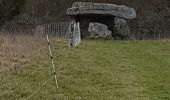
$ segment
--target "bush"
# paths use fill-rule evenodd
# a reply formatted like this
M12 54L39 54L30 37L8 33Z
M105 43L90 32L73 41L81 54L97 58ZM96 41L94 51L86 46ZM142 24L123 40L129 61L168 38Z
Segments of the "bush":
M24 0L0 0L0 16L1 22L5 22L4 21L12 19L13 17L19 14L20 14L21 10L21 8L24 4Z

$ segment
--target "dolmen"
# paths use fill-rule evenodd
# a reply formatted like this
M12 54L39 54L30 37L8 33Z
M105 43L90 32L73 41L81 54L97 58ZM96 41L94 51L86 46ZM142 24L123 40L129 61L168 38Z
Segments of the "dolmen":
M79 26L82 38L92 38L111 37L115 38L117 36L125 38L127 38L129 35L130 30L128 24L127 25L127 20L130 20L136 18L136 12L134 8L128 7L124 5L120 5L104 3L100 3L84 2L77 2L73 3L72 7L67 9L66 14L70 16L71 18L71 22L69 23L78 23L81 25L76 25L74 26Z

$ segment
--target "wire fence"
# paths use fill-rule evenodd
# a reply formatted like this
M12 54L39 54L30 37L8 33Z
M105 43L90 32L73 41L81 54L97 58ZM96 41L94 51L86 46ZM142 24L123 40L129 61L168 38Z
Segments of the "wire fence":
M10 25L6 24L1 26L0 29L0 34L3 35L29 35L33 36L38 34L39 35L45 37L46 34L50 35L48 36L59 37L64 37L66 34L69 26L69 22L53 22L49 23L46 23L34 25L18 25L14 24L16 25L8 24Z
M159 40L166 39L170 39L170 30L164 29L131 29L130 38L134 40Z
M25 56L23 57L16 57L19 59L10 65L4 66L0 68L0 99L4 100L5 99L12 99L10 98L19 99L24 99L28 100L33 98L37 92L38 93L44 86L55 83L57 84L57 87L60 86L57 81L57 75L58 75L57 71L54 71L59 67L63 67L66 60L69 54L70 48L71 37L68 31L69 25L70 22L52 22L54 23L40 24L33 26L25 25L27 26L17 25L4 25L0 27L0 35L3 36L8 36L12 37L12 42L16 40L15 39L14 37L19 36L24 36L20 38L23 39L25 36L36 37L35 39L39 40L42 40L38 42L42 42L40 46L27 54L22 54ZM134 40L153 40L170 39L170 31L168 30L139 29L132 29L130 34L130 38ZM57 64L57 66L53 66L57 63L53 60L57 61L57 58L61 56L63 56L61 62L61 64ZM24 89L27 89L30 88L29 93L22 96L21 95ZM30 44L28 43L32 41L27 41L24 45ZM49 38L48 37L46 41L46 34L48 34ZM51 71L51 63L52 65L53 71ZM53 79L51 78L55 78L56 83ZM30 82L35 81L34 84ZM31 46L35 44L33 43L32 42ZM53 61L50 63L51 59ZM16 96L16 95L20 95L21 96ZM48 47L49 45L49 49L48 51ZM27 63L32 62L29 64ZM34 56L37 55L39 56ZM1 60L1 55L0 58Z
M57 21L51 21L47 23L46 23L30 25L26 25L12 24L6 24L1 26L0 29L0 34L3 35L16 35L14 36L21 35L29 35L33 36L38 35L40 37L45 37L47 33L49 36L56 37L62 37L66 36L70 22L68 21ZM170 30L167 28L158 28L154 29L152 28L147 28L139 29L131 28L130 33L130 38L133 40L157 40L166 39L170 39ZM39 20L38 18L37 21ZM83 28L82 30L84 30Z
M1 36L11 36L9 37L18 36L24 36L22 37L29 35L30 37L28 38L36 36L37 39L41 39L43 40L39 42L43 42L41 46L35 50L32 51L28 54L22 54L25 56L10 65L1 67L0 70L0 98L1 100L10 99L20 99L31 100L32 98L36 98L36 93L40 92L41 89L46 86L51 85L55 82L51 79L53 78L57 79L58 75L57 71L52 72L51 69L51 63L53 67L53 70L57 69L57 66L58 66L62 67L68 55L70 46L70 36L68 32L67 31L69 26L67 22L58 22L60 23L46 24L38 25L35 27L27 27L26 29L22 27L18 26L17 27L11 26L10 27L4 26L1 27L0 32ZM54 59L57 61L56 58L63 56L61 65L53 66L56 64L53 60ZM25 89L29 91L28 93L23 96L21 96L22 94ZM46 41L46 33L49 36ZM50 49L48 51L48 47L49 45ZM52 63L50 60L48 59L52 59ZM28 62L32 62L29 65ZM56 53L53 55L54 51ZM30 80L34 80L35 81L30 81ZM37 55L39 56L34 56ZM54 91L56 90L55 88Z

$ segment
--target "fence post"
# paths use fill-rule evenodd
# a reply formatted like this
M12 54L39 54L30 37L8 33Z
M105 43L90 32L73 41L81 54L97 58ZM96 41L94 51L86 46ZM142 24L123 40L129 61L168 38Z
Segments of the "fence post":
M133 31L133 35L132 33L133 37L132 35L133 40L135 40L135 28Z
M166 39L166 30L164 30L164 39Z
M48 34L46 34L48 44L49 48L49 49L51 60L52 67L55 81L57 89L59 87L58 84L56 73L54 62L53 54L52 53L51 46Z
M60 30L60 22L58 22L58 28L60 39L61 37L62 38ZM61 40L62 40L63 39L61 39Z
M154 32L154 41L156 37L155 29Z
M161 33L162 31L160 29L159 36L159 40L161 40Z
M140 40L140 30L137 31L139 31L138 34L138 40Z
M143 42L145 40L146 30L147 29L143 29L142 33L143 31L142 35L143 33Z

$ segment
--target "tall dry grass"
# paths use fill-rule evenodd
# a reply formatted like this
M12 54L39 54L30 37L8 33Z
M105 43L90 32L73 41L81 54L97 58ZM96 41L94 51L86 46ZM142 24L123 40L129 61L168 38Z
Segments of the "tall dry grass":
M28 60L29 59L31 59L31 57L29 58L29 57L27 58L28 54L29 55L38 49L44 46L46 41L45 42L45 38L43 38L38 35L33 35L35 36L29 35L19 35L15 36L17 35L6 34L0 33L0 70L2 70L7 67L9 67L14 64L16 63L20 63L20 60L23 59L24 59L24 61ZM35 56L34 54L33 56Z

